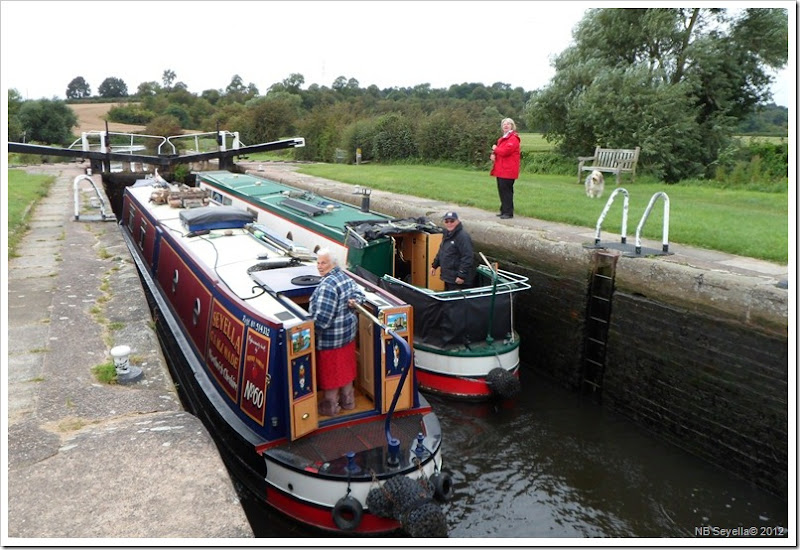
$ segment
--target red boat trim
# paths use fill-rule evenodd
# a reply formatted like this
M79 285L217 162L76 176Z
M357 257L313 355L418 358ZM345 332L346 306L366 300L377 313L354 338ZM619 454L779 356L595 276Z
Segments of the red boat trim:
M491 397L492 393L486 381L486 376L468 378L466 377L435 373L417 366L416 371L417 379L420 389L444 395L463 397L482 398L486 398ZM518 368L513 371L515 377L519 378L519 370Z
M311 526L328 531L345 533L334 524L331 508L300 501L291 495L272 487L267 486L265 499L268 504L277 510L293 519ZM401 524L397 520L381 517L365 512L359 525L352 531L346 533L351 534L382 534L394 532L401 528Z

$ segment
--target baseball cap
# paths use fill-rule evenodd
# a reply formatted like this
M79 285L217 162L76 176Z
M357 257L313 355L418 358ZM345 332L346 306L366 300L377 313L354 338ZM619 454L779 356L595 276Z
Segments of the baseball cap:
M457 213L453 211L449 211L444 214L442 218L445 219L451 218L452 219L459 220L458 215Z

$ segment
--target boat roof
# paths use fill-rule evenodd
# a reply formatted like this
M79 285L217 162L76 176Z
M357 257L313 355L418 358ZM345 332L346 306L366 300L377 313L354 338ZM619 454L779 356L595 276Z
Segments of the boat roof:
M162 226L164 230L213 275L223 292L246 302L248 307L274 321L291 327L307 319L307 315L279 300L258 286L267 287L266 290L288 297L302 293L309 294L318 283L319 278L315 260L294 258L286 251L257 238L238 218L226 227L199 230L191 225L198 219L207 220L212 217L219 224L226 224L210 215L216 210L224 213L225 207L213 206L194 208L175 208L167 204L157 204L149 200L155 186L127 187L126 192L136 198L140 208L145 208ZM359 284L369 300L375 303L390 305L382 296Z
M312 227L341 241L348 230L352 230L367 241L377 240L387 235L417 231L440 233L442 229L426 218L393 218L383 214L370 211L365 212L353 205L318 195L310 191L304 190L251 174L242 174L225 171L198 172L203 181L226 191L261 208L281 213L303 225ZM359 194L358 190L353 194Z

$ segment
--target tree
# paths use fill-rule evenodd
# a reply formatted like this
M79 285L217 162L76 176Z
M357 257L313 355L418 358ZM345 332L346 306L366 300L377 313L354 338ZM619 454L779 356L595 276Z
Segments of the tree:
M78 76L71 81L67 87L65 95L67 99L79 99L91 97L91 88L82 76Z
M19 108L17 115L20 127L25 135L25 141L47 144L67 145L72 139L72 128L77 125L78 121L76 114L63 101L42 99L33 101L25 101Z
M181 134L181 126L179 120L175 117L171 115L162 115L155 118L146 126L145 133L154 136L173 136Z
M299 73L292 73L289 77L283 80L282 83L286 91L293 93L298 93L301 87L305 81L303 75Z
M23 129L18 117L18 114L24 101L20 93L15 89L9 89L7 93L8 100L7 117L8 141L21 142L26 141L27 136L23 135Z
M642 147L641 164L669 182L689 177L708 175L720 152L726 145L738 121L770 98L768 68L781 68L788 59L788 11L781 9L746 9L731 15L726 9L670 8L614 9L590 9L573 32L574 43L560 54L553 63L556 73L548 86L535 92L528 103L526 116L529 126L542 130L548 140L556 143L563 154L574 156L590 154L596 145L625 148Z
M258 96L258 90L252 82L246 87L244 86L242 78L237 74L233 76L233 77L229 85L226 87L225 92L226 99L230 102L243 103L252 98Z
M296 121L299 117L301 105L301 98L296 94L285 92L272 92L265 97L254 99L248 102L242 116L238 118L236 127L240 129L242 140L249 144L264 143L291 136L294 131Z
M136 95L141 98L149 97L155 95L161 91L161 86L157 82L153 81L149 81L147 82L143 82L139 84Z
M172 85L176 78L176 73L170 69L166 69L162 74L162 81L165 89L170 89Z
M111 98L126 97L128 94L127 87L122 79L115 77L107 77L101 84L98 89L98 94L104 98Z

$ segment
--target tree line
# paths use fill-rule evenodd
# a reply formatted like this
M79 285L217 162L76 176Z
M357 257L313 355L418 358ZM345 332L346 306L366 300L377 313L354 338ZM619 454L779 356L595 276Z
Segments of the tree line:
M426 84L405 88L361 87L356 79L339 76L330 87L313 84L306 87L303 75L295 73L268 88L262 96L257 87L235 74L227 88L192 93L170 68L163 72L161 82L142 82L132 96L122 79L107 77L97 90L100 98L123 100L109 112L109 120L147 126L146 134L175 135L185 129L208 131L221 128L239 132L243 143L256 144L291 136L304 136L307 146L293 151L302 159L333 162L342 150L350 160L360 148L363 160L449 162L486 168L490 146L498 137L501 118L513 117L520 131L541 131L563 159L590 154L596 145L620 148L641 147L640 168L669 183L689 178L712 177L735 156L733 135L766 127L773 133L788 129L788 111L769 103L770 69L782 68L788 60L788 14L786 9L657 8L589 9L573 31L573 43L554 59L555 76L544 88L530 92L504 84L461 83L437 90ZM35 108L15 105L16 117L12 122L12 100L9 92L9 139L26 131L33 140L35 124L44 124L58 143L53 127L70 119L55 105L43 106L58 112L58 117L42 117ZM91 98L91 89L81 76L70 81L66 94L72 101Z

